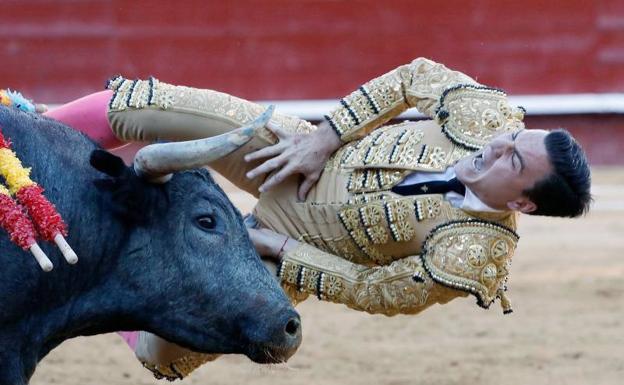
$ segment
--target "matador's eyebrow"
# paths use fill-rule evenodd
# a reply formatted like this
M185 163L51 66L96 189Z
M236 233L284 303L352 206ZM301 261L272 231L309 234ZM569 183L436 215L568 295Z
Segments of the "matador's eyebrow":
M514 147L514 156L515 154L518 158L520 163L520 174L522 173L525 167L525 163L523 158L519 152L517 150L515 146ZM521 132L525 130L520 130L518 131L517 131L511 135L513 141L515 142L516 139Z

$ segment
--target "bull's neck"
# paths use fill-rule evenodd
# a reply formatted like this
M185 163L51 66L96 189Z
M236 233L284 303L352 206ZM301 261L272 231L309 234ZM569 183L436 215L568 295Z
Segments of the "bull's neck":
M100 211L96 220L91 221L87 218L73 215L69 217L70 236L68 240L79 256L79 262L75 265L68 265L64 260L59 260L58 275L54 280L60 290L51 294L56 298L49 298L50 303L57 303L58 306L48 307L43 313L45 319L38 321L47 325L41 331L45 354L61 342L72 337L105 333L132 327L131 316L134 310L139 311L140 302L136 299L134 288L128 283L132 281L130 273L124 267L126 261L141 253L141 247L132 247L131 230L112 215L106 207L98 207L95 211ZM89 229L89 224L100 226L95 233L93 228ZM37 323L33 325L36 332Z
M134 330L140 327L134 320L136 314L140 314L143 310L140 302L134 294L125 287L117 282L107 282L79 295L64 306L46 315L45 326L41 328L42 341L40 359L62 342L67 339L79 336L86 336L113 332L121 330ZM36 329L37 325L31 325Z
M59 307L40 314L33 314L24 325L24 330L18 335L30 337L19 342L22 346L21 352L27 351L31 354L21 355L22 362L20 364L27 376L31 376L38 362L42 359L53 349L66 340L74 337L108 333L123 330L140 330L142 326L135 321L135 315L144 313L143 305L132 289L120 281L113 278L101 279L101 282L84 291L76 291L71 299Z

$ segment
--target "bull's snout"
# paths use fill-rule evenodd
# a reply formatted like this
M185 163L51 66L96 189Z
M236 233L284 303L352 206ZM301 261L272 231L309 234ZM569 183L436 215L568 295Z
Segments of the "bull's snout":
M299 316L297 314L297 316L290 319L287 323L285 329L284 328L287 338L299 339L300 341L301 337L301 325Z
M293 312L295 314L290 318L288 320L284 328L284 346L288 348L291 352L286 359L290 358L298 348L300 346L302 338L301 322L298 314Z
M267 319L269 327L266 333L252 333L256 335L250 339L254 348L248 355L250 359L258 363L276 363L285 362L296 352L300 345L302 340L302 334L301 321L299 315L293 310L288 310L278 313L276 322L272 323Z

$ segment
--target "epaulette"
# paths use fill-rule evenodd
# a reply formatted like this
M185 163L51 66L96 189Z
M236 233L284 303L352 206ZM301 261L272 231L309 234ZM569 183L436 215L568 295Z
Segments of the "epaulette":
M505 284L509 271L509 265L519 237L513 230L498 223L480 220L471 219L445 223L433 229L428 236L423 246L422 259L424 267L433 280L440 284L455 289L471 293L477 298L478 305L487 309L493 301L505 291ZM503 303L505 312L509 312L511 306L505 296Z
M437 107L435 120L441 125L443 133L455 144L472 151L478 150L495 136L501 133L514 131L524 128L523 118L525 113L524 108L520 107L513 108L509 106L507 96L502 90L475 85L461 84L446 89L441 96Z

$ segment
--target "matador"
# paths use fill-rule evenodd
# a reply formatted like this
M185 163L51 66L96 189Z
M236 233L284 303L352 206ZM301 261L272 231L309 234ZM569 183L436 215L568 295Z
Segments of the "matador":
M422 57L370 81L342 99L318 127L300 118L275 114L271 122L279 131L264 127L244 147L209 165L235 184L259 199L250 218L259 233L252 239L261 252L278 262L277 275L284 289L295 303L312 296L321 300L340 303L357 310L388 315L417 313L435 304L444 304L458 297L474 296L479 307L487 308L498 298L504 312L512 312L505 288L517 240L517 212L574 217L586 212L589 200L589 168L582 149L566 131L523 130L524 109L510 105L504 91L483 86L470 77ZM250 122L265 110L257 104L216 91L171 85L154 79L130 80L120 76L110 80L106 91L49 112L50 116L78 127L71 111L83 108L92 100L106 100L102 113L117 139L124 141L190 140L224 133ZM328 153L304 197L298 194L301 178L292 172L269 189L262 188L267 179L253 170L264 168L276 175L285 162L245 161L245 155L256 152L277 159L277 151L264 150L277 146L284 134L295 140L315 136L322 143L336 143ZM138 338L137 355L155 374L171 379L183 377L213 356L190 352L144 332ZM412 106L430 119L383 125Z

